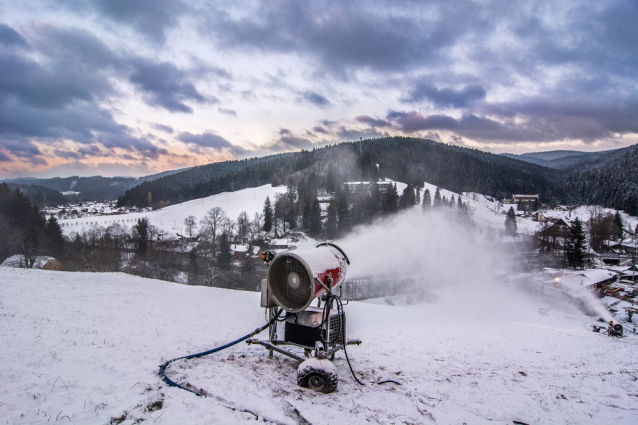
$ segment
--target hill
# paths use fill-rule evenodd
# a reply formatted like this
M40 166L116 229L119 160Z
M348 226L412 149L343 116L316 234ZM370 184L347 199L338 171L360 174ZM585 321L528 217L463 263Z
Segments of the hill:
M207 173L214 164L186 171L145 183L127 191L118 201L119 205L147 206L149 191L154 203L165 204L178 203L223 192L258 186L269 183L276 184L298 183L302 179L311 180L319 187L330 186L330 177L336 182L365 180L385 177L415 185L426 181L456 192L477 192L501 198L514 193L540 193L542 198L550 203L560 197L558 186L562 175L556 171L521 161L471 149L450 146L424 139L392 137L344 143L310 151L265 157L238 170L231 170L225 174Z
M623 210L627 213L633 215L638 215L638 145L634 145L624 152L620 157L609 160L606 164L594 169L575 173L566 180L565 187L566 199L580 203L601 205L607 207Z
M39 205L55 205L62 204L70 198L75 201L104 201L115 200L129 189L136 186L141 182L154 180L183 170L173 170L140 178L124 177L104 177L100 176L84 177L75 176L63 178L58 177L49 179L29 178L21 178L5 180L11 187L20 187L33 202ZM37 195L38 191L42 195Z
M540 152L526 153L518 155L506 153L501 155L516 159L546 167L559 170L565 170L569 173L577 172L600 167L618 158L632 148L630 147L611 150L592 152L587 152L567 150L560 150Z
M635 382L637 338L612 339L587 329L593 319L502 287L472 289L472 285L436 289L437 301L413 306L392 306L353 302L347 307L349 336L363 339L363 346L348 349L353 368L366 385L356 385L341 352L335 361L340 380L338 393L323 395L296 386L296 362L277 354L270 360L264 348L240 344L221 353L173 365L171 377L206 389L213 395L205 398L165 386L157 375L158 365L168 359L209 349L248 333L264 322L258 294L203 287L191 287L119 274L53 272L0 268L0 279L3 283L0 362L3 366L3 390L0 394L0 416L11 423L33 423L59 420L71 423L133 423L137 421L200 424L263 420L278 424L391 423L595 423L634 424L638 419ZM401 384L375 384L390 379Z

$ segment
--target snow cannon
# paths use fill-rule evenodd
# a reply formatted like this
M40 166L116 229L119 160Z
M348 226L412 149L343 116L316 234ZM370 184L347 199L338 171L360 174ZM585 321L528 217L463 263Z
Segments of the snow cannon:
M338 382L336 369L332 363L338 350L346 350L347 345L361 344L360 340L346 340L346 319L341 298L333 290L345 281L349 260L344 251L336 245L329 243L322 243L314 249L282 252L276 255L270 251L261 255L267 266L266 278L261 281L261 306L266 308L269 321L269 340L247 339L247 344L258 344L268 348L271 358L275 352L291 358L299 363L297 381L299 385L318 392L329 393L337 390ZM310 306L314 299L318 301L316 306ZM283 321L283 330L277 325Z
M609 322L609 326L607 330L608 336L621 337L623 337L624 332L624 328L621 324L614 320L610 320Z
M283 252L275 256L270 263L267 272L267 289L270 296L277 305L289 313L296 313L306 309L314 299L325 293L330 292L345 281L349 261L345 253L337 246L333 244L322 244L313 249Z

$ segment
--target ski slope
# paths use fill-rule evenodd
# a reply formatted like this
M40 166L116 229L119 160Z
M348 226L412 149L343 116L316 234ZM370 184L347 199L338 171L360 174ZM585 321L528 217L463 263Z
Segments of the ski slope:
M192 287L120 274L76 273L0 268L0 419L7 424L60 423L87 424L132 423L197 424L254 422L256 415L270 423L291 424L443 423L540 424L638 424L637 337L614 339L590 331L592 319L573 309L562 309L500 286L496 296L481 296L488 288L437 287L435 302L400 307L358 302L346 306L349 336L363 339L363 345L348 349L354 370L367 385L359 387L350 375L342 352L334 362L341 378L338 391L325 396L296 386L296 364L281 355L269 360L265 348L241 344L215 355L171 365L170 376L208 390L214 397L202 398L178 389L166 387L157 374L158 365L168 359L209 349L240 337L264 323L263 311L259 306L259 294L205 287ZM402 384L376 385L389 378Z
M207 197L193 200L170 206L150 212L139 212L120 215L98 216L75 219L59 220L65 235L68 236L75 232L81 232L88 229L95 224L106 227L114 223L118 223L130 227L134 225L138 219L146 217L152 225L156 226L170 237L174 237L178 234L184 235L186 231L184 225L184 219L190 215L195 216L197 224L205 216L206 212L215 207L219 207L223 209L230 220L236 220L241 211L246 211L251 221L255 213L261 213L267 196L274 202L275 194L287 192L285 186L272 187L270 184L258 187L245 189L233 192L225 192Z

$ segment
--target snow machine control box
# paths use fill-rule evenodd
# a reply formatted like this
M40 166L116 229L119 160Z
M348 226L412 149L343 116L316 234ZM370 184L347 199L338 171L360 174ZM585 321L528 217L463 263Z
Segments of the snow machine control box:
M314 348L316 342L325 342L331 346L338 344L343 345L345 341L345 314L340 314L336 309L331 310L328 318L324 322L324 308L310 307L289 317L285 323L285 341L294 344Z

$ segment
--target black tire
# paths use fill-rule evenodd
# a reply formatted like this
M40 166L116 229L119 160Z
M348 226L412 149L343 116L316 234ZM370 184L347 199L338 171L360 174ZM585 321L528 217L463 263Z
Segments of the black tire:
M327 394L336 391L338 386L338 378L336 373L311 367L308 367L298 373L297 381L300 386L311 389L315 391Z

